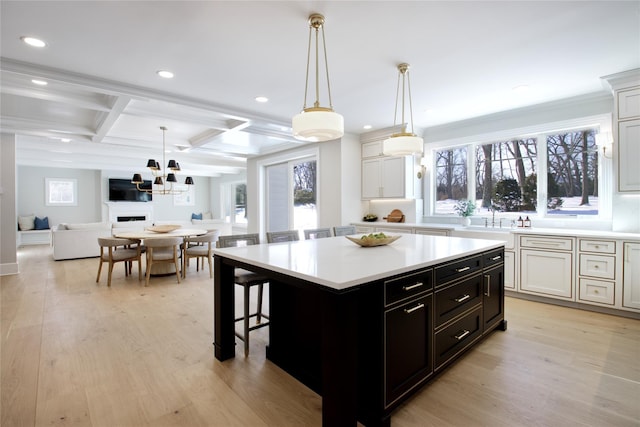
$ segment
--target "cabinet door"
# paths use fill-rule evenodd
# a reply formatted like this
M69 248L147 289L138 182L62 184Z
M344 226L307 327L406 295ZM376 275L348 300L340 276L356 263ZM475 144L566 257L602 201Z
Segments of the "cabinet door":
M382 160L381 185L383 193L383 197L388 198L405 198L405 159L402 157L389 157Z
M504 288L509 289L515 290L516 286L515 281L515 253L510 251L505 251L504 256Z
M630 308L640 309L640 243L624 243L623 284L623 306Z
M619 91L617 95L618 97L618 120L626 119L640 116L640 88L636 88L632 89Z
M487 332L493 329L504 317L504 299L503 295L504 291L504 267L502 265L483 272L483 323L483 332Z
M627 191L640 191L640 174L638 170L638 159L640 159L640 119L619 122L618 127L618 186L620 192Z
M396 308L385 312L385 363L386 373L385 396L385 406L389 405L403 394L428 377L432 372L432 333L433 327L432 294L415 299Z
M382 191L380 159L374 159L370 160L364 160L362 163L362 198L366 199L382 197Z
M573 267L572 253L534 250L530 249L522 249L520 263L520 290L522 291L540 294L545 296L556 297L571 300L575 300L573 289Z
M362 158L379 157L383 155L382 145L382 141L375 141L371 142L362 144Z

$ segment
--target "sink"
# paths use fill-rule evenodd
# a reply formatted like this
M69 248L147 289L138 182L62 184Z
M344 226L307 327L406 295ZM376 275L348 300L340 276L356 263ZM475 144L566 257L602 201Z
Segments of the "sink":
M469 227L459 228L452 230L450 235L454 237L462 237L492 240L500 240L506 242L506 248L513 248L515 243L515 236L509 228L493 228L481 226L467 226Z

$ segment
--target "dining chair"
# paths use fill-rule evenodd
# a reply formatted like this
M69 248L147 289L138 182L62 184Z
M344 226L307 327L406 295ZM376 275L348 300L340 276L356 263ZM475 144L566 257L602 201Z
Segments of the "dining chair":
M213 278L212 263L212 250L218 239L220 234L220 230L213 230L201 236L196 236L186 237L183 246L183 260L182 277L186 278L186 268L190 258L196 258L196 271L199 271L200 264L200 260L202 260L202 267L204 271L204 265L205 259L207 260L209 267L210 278Z
M263 323L262 318L269 319L269 316L262 312L263 290L263 285L269 281L266 276L235 267L234 280L235 284L242 286L244 291L243 312L243 316L235 318L235 322L243 322L243 333L235 331L235 335L244 342L244 348L245 358L249 353L249 332L269 325L269 321ZM218 236L217 247L222 248L255 245L259 244L259 234L250 234L236 235ZM250 289L256 285L258 289L257 303L256 312L250 313ZM256 321L255 325L250 326L250 318L255 317Z
M304 233L305 239L314 239L332 237L330 228L320 228L316 229L308 229L303 231Z
M351 226L337 226L333 227L335 237L336 236L343 236L356 234L356 228L357 227L349 225Z
M138 264L139 280L141 280L141 252L138 240L110 237L104 238L98 238L98 243L100 247L100 254L99 267L97 275L96 283L99 283L103 263L109 263L108 278L108 286L110 286L114 264L118 262L123 262L125 267L125 277L131 273L131 263L136 260ZM131 245L135 245L135 248L131 248Z
M179 237L169 237L155 238L151 238L145 239L146 255L146 275L145 286L148 286L152 267L154 264L163 263L173 263L175 267L175 271L178 283L180 283L180 263L179 261L180 247L183 242L183 238Z
M287 230L285 231L267 232L266 235L268 243L272 243L294 241L299 241L299 232L296 230Z

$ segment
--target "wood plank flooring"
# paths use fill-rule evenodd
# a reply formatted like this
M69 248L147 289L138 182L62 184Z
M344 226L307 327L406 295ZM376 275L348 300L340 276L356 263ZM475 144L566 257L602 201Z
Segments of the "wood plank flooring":
M268 336L268 327L252 333L250 357L242 358L239 341L236 359L221 363L213 357L213 292L208 270L196 272L194 262L180 285L173 276L154 278L146 289L135 275L125 278L123 266L117 265L111 287L106 287L106 271L96 285L98 258L53 262L49 246L32 246L19 249L20 275L0 277L1 383L0 426L317 426L321 425L321 398L265 359L264 349ZM392 426L640 426L640 321L516 299L506 298L507 332L496 332L393 413Z

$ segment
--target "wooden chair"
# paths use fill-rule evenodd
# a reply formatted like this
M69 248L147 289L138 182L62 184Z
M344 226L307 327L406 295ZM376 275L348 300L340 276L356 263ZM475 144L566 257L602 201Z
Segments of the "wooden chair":
M183 260L182 277L186 278L186 268L190 258L196 258L196 271L199 271L200 261L202 259L202 267L204 271L204 263L205 259L208 261L210 278L213 278L212 265L212 250L219 237L219 230L212 230L206 234L199 236L187 237L184 242L183 251Z
M305 239L314 239L332 237L330 228L320 228L316 229L310 229L304 230L304 233Z
M173 263L175 267L175 271L178 283L180 283L180 264L179 259L180 247L183 242L182 237L171 237L155 238L151 238L145 239L146 255L146 275L145 286L148 286L152 265L160 263Z
M356 234L356 227L354 226L336 226L334 227L333 228L335 237L336 236L343 236Z
M239 268L235 268L235 276L234 283L244 288L244 309L243 316L235 318L236 322L243 321L243 332L242 334L235 331L235 335L244 342L244 349L245 357L247 357L249 352L249 333L253 330L268 326L269 322L262 322L262 318L269 319L269 316L262 313L263 289L263 285L268 282L268 277ZM220 236L216 245L220 248L255 245L260 243L258 234L244 234L242 235L236 235ZM255 313L250 313L250 288L257 285L258 291L257 307ZM256 320L256 324L250 327L250 320L253 316Z
M296 230L286 230L288 231L266 232L267 242L270 243L284 242L293 241L299 241L299 232Z
M98 238L98 243L100 247L100 254L99 269L97 275L96 283L99 283L103 263L109 263L108 280L108 286L110 286L114 264L118 262L124 262L125 268L125 276L128 276L131 271L131 264L134 260L138 262L139 280L141 280L141 253L139 241L135 240L111 237L112 238ZM130 248L131 245L135 245L135 248Z

